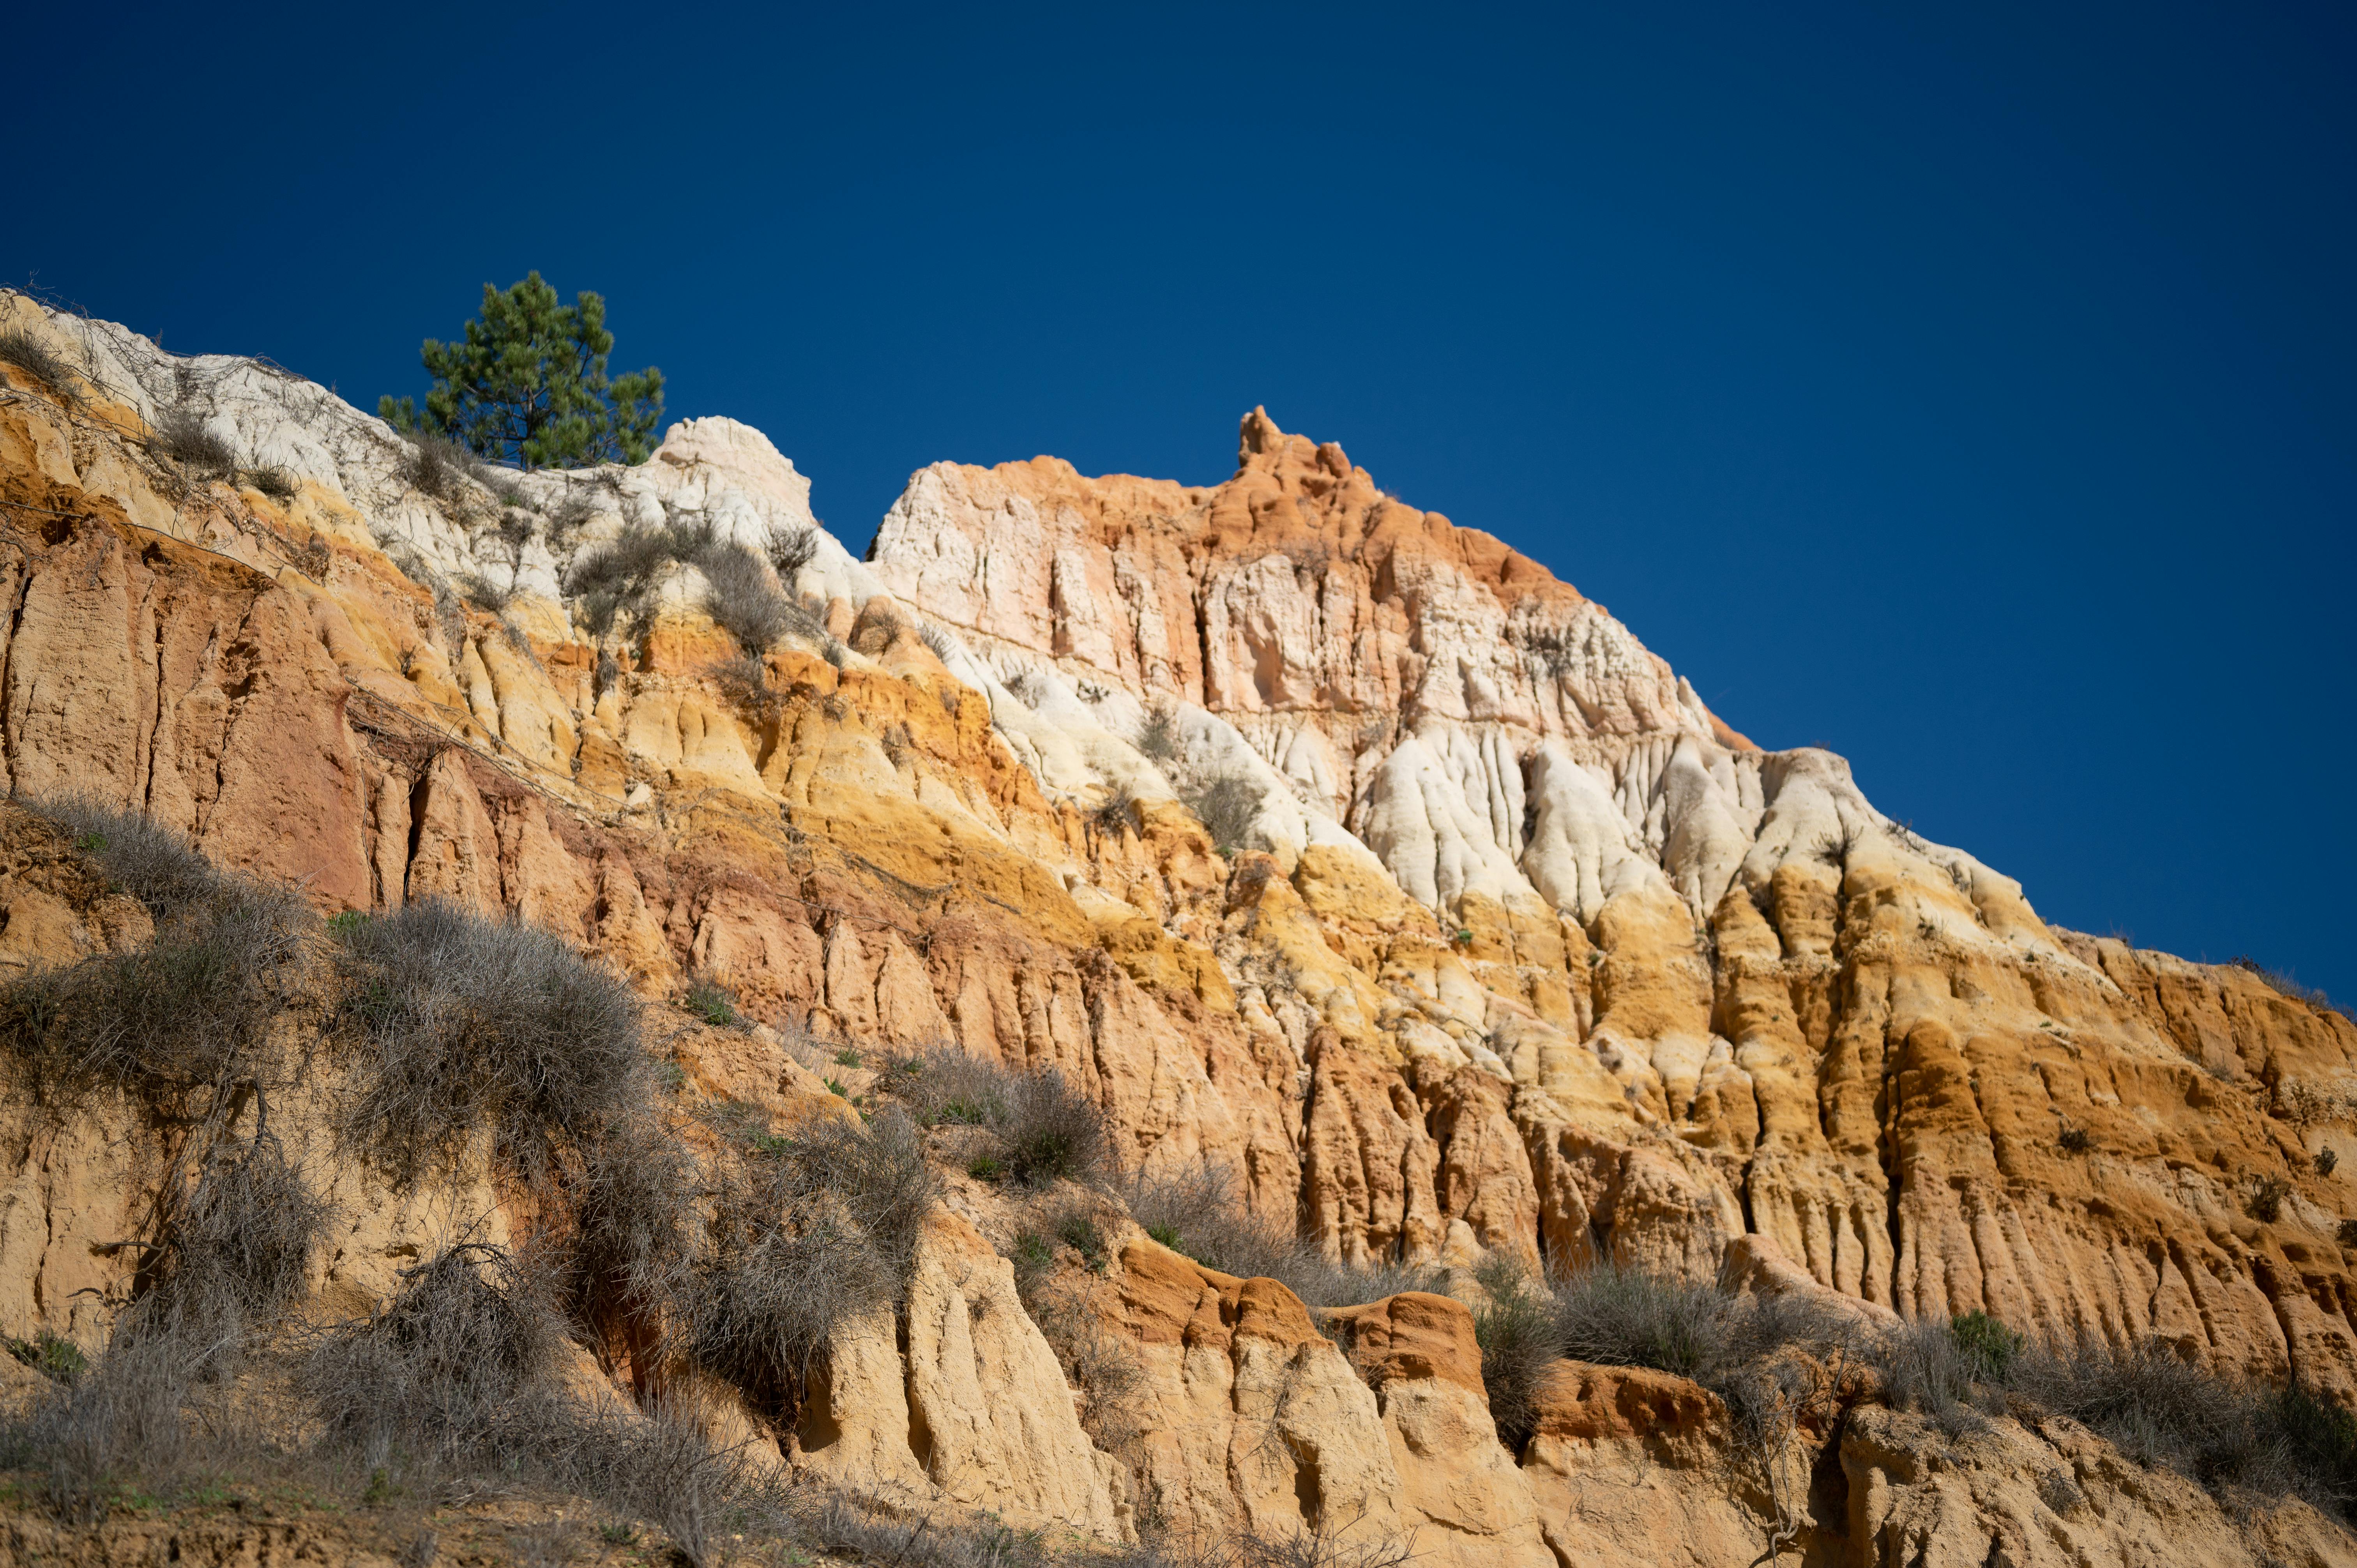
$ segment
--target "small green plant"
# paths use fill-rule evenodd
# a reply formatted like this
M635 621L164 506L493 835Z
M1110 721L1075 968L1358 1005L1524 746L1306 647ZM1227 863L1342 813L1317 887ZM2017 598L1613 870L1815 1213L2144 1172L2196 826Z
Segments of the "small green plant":
M853 1047L845 1047L836 1053L833 1060L838 1065L856 1069L862 1065L861 1052Z
M684 1068L676 1059L661 1063L658 1068L658 1075L664 1088L673 1094L680 1093L685 1086L686 1075Z
M941 1106L932 1119L936 1124L959 1125L983 1125L988 1119L988 1108L985 1104L961 1098L949 1100Z
M830 1092L839 1097L849 1099L849 1092L844 1084L838 1079L829 1077L823 1080Z
M1475 932L1469 927L1459 927L1455 935L1455 942L1460 946L1469 946L1473 942Z
M365 925L372 917L368 911L350 910L339 913L330 918L327 923L330 934L339 937L357 930Z
M967 1167L967 1175L974 1179L995 1183L1004 1180L1006 1173L1003 1163L995 1156L985 1154L975 1158Z
M392 1484L388 1470L383 1466L378 1466L371 1470L368 1483L361 1499L363 1506L372 1508L382 1507L399 1493L399 1488Z
M1028 1307L1039 1303L1041 1287L1052 1277L1055 1267L1055 1248L1049 1240L1036 1231L1026 1230L1017 1233L1003 1251L1010 1262L1018 1295Z
M606 1544L627 1547L637 1540L637 1530L630 1523L620 1521L612 1521L598 1526L598 1535Z
M1163 1223L1146 1226L1147 1236L1157 1243L1175 1251L1183 1251L1181 1233L1175 1225Z
M1081 1177L1094 1164L1098 1152L1091 1138L1094 1127L1067 1126L1045 1120L1006 1130L1011 1168L1028 1186L1043 1186L1057 1180ZM1094 1109L1079 1102L1086 1111Z
M74 847L81 852L90 854L102 853L109 847L109 841L105 834L93 832L80 835L74 842Z
M737 1019L734 996L711 977L699 976L693 982L683 1001L686 1009L714 1027L725 1027L734 1025Z
M1974 1379L1988 1384L2001 1384L2026 1345L2023 1337L1984 1311L1978 1309L1952 1317L1950 1327L1959 1351Z
M1092 1272L1103 1273L1111 1260L1107 1240L1092 1215L1082 1209L1073 1209L1061 1216L1057 1224L1058 1238L1080 1253Z
M85 1354L70 1341L44 1328L31 1340L10 1338L5 1340L5 1348L20 1362L55 1381L70 1384L87 1371L89 1364Z
M2280 1176L2270 1174L2254 1179L2245 1200L2246 1213L2261 1223L2272 1224L2279 1219L2284 1201L2293 1194L2291 1185Z

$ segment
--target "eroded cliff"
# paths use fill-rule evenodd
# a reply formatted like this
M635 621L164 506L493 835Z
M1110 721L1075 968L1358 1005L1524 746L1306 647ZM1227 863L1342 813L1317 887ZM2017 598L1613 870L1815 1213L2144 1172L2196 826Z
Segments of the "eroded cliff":
M1884 817L1824 750L1760 751L1601 607L1497 541L1386 495L1342 453L1246 416L1234 478L1212 489L1078 473L1058 460L920 471L859 563L811 521L807 484L759 434L723 419L683 423L642 468L434 478L387 428L283 371L233 358L174 359L132 333L5 297L5 319L80 367L63 388L8 368L0 403L0 774L15 793L89 789L187 833L221 864L300 882L324 913L440 897L553 929L661 997L715 976L766 1032L704 1049L729 1097L758 1103L797 1082L786 1037L963 1051L1063 1074L1103 1108L1132 1172L1231 1171L1246 1198L1350 1262L1623 1264L1836 1293L1912 1319L1981 1309L2034 1334L2168 1340L2216 1366L2357 1398L2352 1273L2341 1244L2357 1026L2258 977L2048 928L2013 880ZM1463 1306L1394 1296L1350 1358L1280 1285L1227 1279L1136 1237L1107 1265L1108 1315L1138 1347L1164 1438L1115 1465L1073 1419L1001 1420L1064 1396L986 1239L990 1205L952 1201L908 1324L847 1342L823 1470L1115 1535L1137 1502L1208 1526L1341 1509L1455 1558L1574 1562L1651 1544L1705 1562L1749 1561L1777 1505L1708 1479L1708 1395L1567 1383L1521 1454L1494 1440ZM2011 1493L2029 1457L1932 1458L1932 1440L1887 1412L1843 1424L1801 1549L1867 1562L1909 1540L2030 1560L2077 1529L2101 1558L2147 1528L2235 1534L2195 1487L2120 1480L2078 1435L2006 1432L2124 1501L2073 1527ZM105 1158L23 1141L0 1217L0 1328L101 1337L123 1271L91 1247L130 1199ZM666 566L619 612L570 587L618 540L662 527L753 547L800 614L748 662L693 562ZM124 939L27 865L11 869L0 958L22 969ZM362 1295L428 1216L397 1213L353 1232ZM150 435L176 413L213 434L221 457L172 457ZM939 1443L912 1456L910 1412Z

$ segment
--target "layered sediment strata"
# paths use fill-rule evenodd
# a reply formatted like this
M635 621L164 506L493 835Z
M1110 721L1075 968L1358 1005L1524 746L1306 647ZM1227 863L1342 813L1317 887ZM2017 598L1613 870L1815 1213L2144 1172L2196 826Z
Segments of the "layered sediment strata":
M1080 474L1057 460L920 471L860 563L811 523L808 482L759 434L725 419L684 422L644 467L457 480L426 494L393 433L311 384L233 357L176 359L123 328L56 316L11 295L0 312L88 371L70 398L1 367L0 778L12 791L91 790L188 832L221 863L302 881L324 909L389 908L429 894L529 918L613 960L652 994L718 974L762 1025L883 1046L935 1042L1063 1073L1104 1106L1130 1166L1170 1174L1220 1165L1263 1213L1302 1223L1335 1256L1469 1265L1494 1252L1564 1266L1605 1257L1705 1278L1732 1269L1915 1317L1980 1308L2035 1332L2169 1339L2218 1364L2357 1394L2347 1182L2357 1027L2255 976L2049 928L2013 880L1882 815L1825 750L1764 751L1728 727L1606 610L1497 541L1386 495L1340 452L1246 416L1234 477L1215 488ZM691 524L780 554L812 624L764 650L751 686L690 564L666 575L645 617L598 633L565 583L583 554L653 524ZM1488 1550L1523 1551L1522 1502L1445 1505L1403 1453L1472 1477L1496 1457L1437 1435L1474 1420L1439 1370L1415 1387L1351 1382L1365 1498ZM66 1189L23 1174L0 1220L10 1279L52 1282L6 1300L7 1332L83 1327L63 1304L96 1275ZM946 1491L1031 1453L1040 1509L1116 1520L1127 1495L1071 1467L1061 1424L1047 1437L974 1429ZM126 939L28 863L10 880L0 962L46 961ZM1228 1519L1283 1506L1182 1444L1138 1485ZM948 1351L936 1385L880 1343L872 1372L908 1390L954 1390L959 1356L1037 1381L1037 1348L1017 1337ZM143 436L169 409L200 418L235 458L210 475L155 455ZM1141 1297L1130 1328L1181 1401L1215 1347L1158 1334ZM1006 1293L979 1260L944 1264L939 1299L1002 1311ZM1308 1390L1332 1371L1280 1301L1268 1336ZM1217 786L1233 809L1223 854L1189 807Z

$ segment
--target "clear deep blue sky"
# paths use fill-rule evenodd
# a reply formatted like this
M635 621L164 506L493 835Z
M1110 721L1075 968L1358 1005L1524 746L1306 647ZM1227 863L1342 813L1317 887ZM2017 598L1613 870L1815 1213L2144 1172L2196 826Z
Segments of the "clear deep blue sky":
M1246 408L1344 447L1389 489L1511 541L1610 607L1757 741L1840 749L1878 806L2018 876L2050 919L2214 960L2244 951L2357 1000L2351 585L2357 487L2357 28L2347 6L2243 5L1347 9L1096 6L996 16L980 7L405 7L110 11L102 62L87 15L52 6L10 24L19 152L0 233L0 271L188 350L264 353L371 407L379 392L422 392L415 349L528 269L608 296L619 368L662 366L673 415L726 413L758 424L813 479L816 510L856 551L915 467L1059 454L1082 468L1218 481Z

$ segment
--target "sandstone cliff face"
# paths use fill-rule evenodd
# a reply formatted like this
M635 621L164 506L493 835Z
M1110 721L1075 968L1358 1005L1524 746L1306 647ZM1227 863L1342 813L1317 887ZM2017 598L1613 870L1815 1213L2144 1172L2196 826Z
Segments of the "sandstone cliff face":
M1916 1316L1984 1308L2049 1332L2172 1337L2227 1361L2352 1390L2347 1274L2335 1236L2346 1177L2318 1176L2312 1156L2347 1134L2337 1112L2357 1038L2346 1017L2280 995L2256 978L2049 929L2011 879L1884 818L1827 752L1760 753L1598 607L1500 543L1386 496L1335 446L1285 435L1257 410L1244 423L1236 477L1211 489L1080 475L1050 458L985 470L939 464L917 476L877 534L871 564L887 587L961 632L1040 725L1067 732L1076 758L1035 740L1043 788L1082 795L1152 774L1183 790L1221 770L1249 779L1264 800L1253 831L1275 862L1252 895L1258 917L1290 918L1282 876L1320 929L1288 994L1262 993L1308 1078L1304 1202L1340 1251L1394 1246L1413 1256L1529 1242L1568 1262L1597 1253L1709 1274L1734 1237L1754 1232L1822 1283ZM1179 693L1178 755L1151 759L1135 749L1158 693ZM2271 1224L2245 1212L2249 1186L2276 1176L2299 1190ZM1492 1084L1468 1122L1469 1079ZM1336 957L1367 984L1325 974Z
M438 895L546 924L664 993L695 972L722 976L762 1024L879 1045L932 1042L1063 1072L1104 1105L1133 1168L1228 1167L1262 1212L1302 1221L1337 1257L1468 1264L1496 1251L1565 1266L1604 1256L1701 1276L1745 1271L1913 1317L1981 1308L2032 1331L2170 1339L2217 1362L2357 1395L2356 1287L2339 1238L2351 1148L2357 1027L2259 979L2048 928L2012 880L1881 815L1829 752L1757 749L1598 606L1495 541L1385 495L1340 452L1247 417L1234 478L1211 489L1078 473L1059 461L920 471L860 563L811 525L807 482L759 434L725 420L687 421L646 466L417 489L392 433L316 387L242 359L174 359L131 333L0 295L0 313L88 371L73 399L0 366L0 778L15 792L89 788L186 832L221 863L299 880L330 911ZM879 1334L834 1374L868 1389L807 1454L872 1480L1118 1533L1138 1506L1209 1523L1354 1509L1471 1554L1582 1561L1570 1528L1615 1437L1582 1416L1512 1456L1485 1440L1462 1345L1353 1366L1295 1303L1137 1248L1124 1256L1123 1308L1169 1421L1142 1468L1122 1476L1071 1421L971 1410L979 1388L1052 1382L1052 1359L984 1254L942 1236L926 1340ZM720 676L737 650L705 615L694 567L668 575L649 621L597 637L564 586L574 561L630 528L671 521L755 544L810 536L790 582L826 627L767 650L760 692ZM95 1128L71 1154L12 1140L0 1330L91 1330L75 1292L121 1283L87 1245L132 1187ZM135 914L73 896L53 845L9 863L0 964L44 962L137 939ZM1906 1496L1842 1527L1850 1551L1967 1495L1897 1458L1866 1466ZM202 417L238 464L212 476L150 453L142 434L173 408ZM1752 1504L1647 1501L1613 1502L1630 1530L1757 1522ZM1223 856L1182 801L1230 779L1249 806L1240 844ZM783 1071L716 1048L708 1071L756 1103ZM1395 1300L1357 1344L1441 1334ZM1627 1441L1669 1455L1700 1417L1673 1409Z

